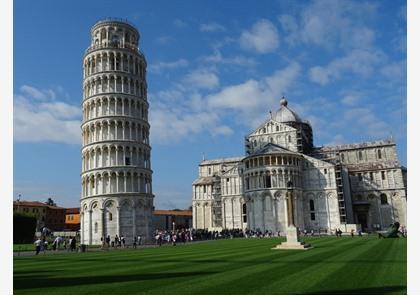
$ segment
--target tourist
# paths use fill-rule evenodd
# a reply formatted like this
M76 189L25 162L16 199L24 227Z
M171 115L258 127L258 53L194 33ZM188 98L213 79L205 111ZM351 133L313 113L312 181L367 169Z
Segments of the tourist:
M362 231L363 230L359 229L358 234L359 237L363 236L362 235Z
M108 249L110 245L110 239L111 241L110 236L109 234L106 238L106 242Z
M40 238L38 238L34 243L36 247L35 246L36 254L37 255L38 255L41 249L41 246L42 242Z
M137 240L138 245L141 246L141 243L142 239L141 235L138 235Z
M71 240L70 247L71 251L76 250L76 237L73 237Z
M336 227L335 234L337 238L339 237L339 233L337 228Z
M354 237L354 229L352 229L351 232L351 237Z
M116 247L117 247L119 242L119 238L117 234L114 239L115 248Z
M312 228L311 233L312 238L314 235L314 230Z
M121 236L121 242L124 249L125 247L125 237L123 236Z
M338 232L340 239L342 236L342 232L340 228L338 231Z
M48 240L47 242L45 237L43 237L41 247L41 249L44 253L45 254L48 247Z

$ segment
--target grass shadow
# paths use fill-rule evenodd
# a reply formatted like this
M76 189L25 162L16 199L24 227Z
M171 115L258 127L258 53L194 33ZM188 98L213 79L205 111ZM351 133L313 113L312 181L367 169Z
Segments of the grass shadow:
M13 285L15 290L22 289L43 288L72 286L81 285L91 285L107 283L114 283L138 281L159 280L175 278L183 278L195 276L210 275L217 272L174 272L172 273L157 273L135 274L118 275L108 276L97 276L57 278L45 276L34 276L30 277L26 276L18 277L20 276L14 277Z
M405 286L386 286L382 287L376 287L345 290L320 291L315 292L295 293L290 295L303 295L301 294L310 295L380 295L394 294L397 292L402 292L399 294L406 294L406 290L407 291Z

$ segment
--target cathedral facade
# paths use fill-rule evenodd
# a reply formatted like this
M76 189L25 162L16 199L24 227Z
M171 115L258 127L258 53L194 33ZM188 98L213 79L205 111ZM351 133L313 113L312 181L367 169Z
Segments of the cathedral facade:
M331 232L337 228L346 232L359 229L365 231L380 230L388 227L390 223L397 221L406 227L406 169L399 164L395 142L390 139L370 142L320 147L313 146L312 128L309 122L303 120L289 108L287 100L283 97L280 101L280 109L254 131L245 137L245 155L240 157L204 160L199 165L199 174L192 186L193 228L198 229L218 230L225 229L247 229L285 233L287 225L286 192L291 191L293 195L296 226L301 229Z

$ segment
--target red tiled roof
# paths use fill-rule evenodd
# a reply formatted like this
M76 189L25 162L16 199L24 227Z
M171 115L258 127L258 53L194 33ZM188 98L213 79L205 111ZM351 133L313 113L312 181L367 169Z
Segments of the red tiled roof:
M78 208L66 208L66 214L79 214L80 212L80 208L76 207Z
M181 216L185 216L192 217L192 211L190 210L154 210L153 213L155 215L166 215Z
M65 209L65 208L57 206L54 206L48 205L45 203L44 203L37 201L13 201L13 205L16 206L20 205L21 206L39 207L47 207L51 209Z

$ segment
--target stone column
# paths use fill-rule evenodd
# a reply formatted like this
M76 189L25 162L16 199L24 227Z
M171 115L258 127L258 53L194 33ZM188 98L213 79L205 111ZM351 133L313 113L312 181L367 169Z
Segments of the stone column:
M92 245L92 231L93 233L92 224L92 211L91 209L87 212L89 212L89 229L88 233L89 235L88 240L89 238L88 243L90 245Z
M133 231L133 242L135 241L136 237L136 209L134 205L133 207L132 213L133 225L132 229Z
M81 244L85 244L84 237L85 236L84 233L84 212L81 212L80 217L81 221L80 226L80 238Z
M116 208L116 233L119 237L120 235L120 208L118 205Z
M234 227L234 201L232 197L231 200L231 216L232 226L232 230Z

